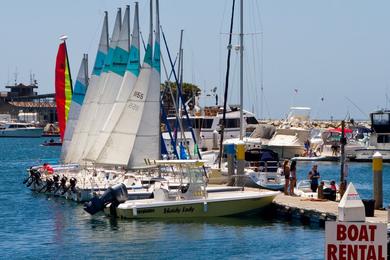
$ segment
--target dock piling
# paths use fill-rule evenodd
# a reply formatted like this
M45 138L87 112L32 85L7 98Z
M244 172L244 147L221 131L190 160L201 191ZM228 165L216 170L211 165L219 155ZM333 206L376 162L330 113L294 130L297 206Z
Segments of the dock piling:
M375 202L375 209L378 209L383 208L383 157L379 152L375 152L373 156L372 162L373 176L373 190Z

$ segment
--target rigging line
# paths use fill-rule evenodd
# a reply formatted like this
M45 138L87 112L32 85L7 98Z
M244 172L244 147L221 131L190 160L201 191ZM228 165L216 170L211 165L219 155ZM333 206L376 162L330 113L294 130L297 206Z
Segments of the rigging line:
M176 73L174 69L173 64L170 53L167 43L166 37L161 26L160 26L163 39L166 49L170 64L173 70L173 74L175 79L176 84L177 84L181 101L183 108L184 113L187 120L187 125L190 131L192 138L194 142L194 145L197 145L197 141L195 136L190 118L186 108L185 103L181 90L181 85L179 88L179 81ZM195 149L198 151L196 151L199 159L202 159L199 149ZM204 171L205 173L205 168Z
M364 116L368 118L369 117L367 113L366 113L355 104L351 99L346 96L343 97L350 102L354 107L355 105L355 109L356 107Z

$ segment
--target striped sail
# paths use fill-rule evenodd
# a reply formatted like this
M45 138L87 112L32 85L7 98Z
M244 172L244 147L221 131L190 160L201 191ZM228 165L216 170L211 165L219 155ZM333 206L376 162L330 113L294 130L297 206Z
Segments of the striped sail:
M106 81L103 87L102 94L101 94L97 103L97 111L88 134L87 144L82 157L88 160L94 160L97 155L92 157L87 155L91 150L91 155L93 155L93 147L97 141L97 137L105 122L108 118L117 98L121 94L120 92L129 57L130 41L130 7L127 6L124 17L117 45L115 49L111 66L104 68L108 70Z
M78 148L78 144L80 136L81 129L85 128L86 117L88 116L88 112L90 108L90 104L96 94L97 90L96 86L102 71L104 64L105 59L107 55L109 47L109 43L108 38L109 38L108 31L108 14L106 11L105 14L102 29L98 48L94 65L88 88L80 114L79 119L77 122L72 139L69 145L67 155L66 153L64 163L70 163L76 161L75 156L75 152Z
M91 98L89 102L85 117L83 118L83 122L80 128L79 134L77 139L74 144L76 148L73 150L68 162L81 163L83 158L83 153L87 144L87 140L89 131L92 123L95 118L97 110L97 103L104 89L104 85L107 79L108 69L111 65L113 60L114 53L119 37L120 30L121 26L121 9L118 9L111 39L108 51L104 61L104 64L99 77L96 81L94 94Z
M137 2L135 6L134 21L133 30L130 49L129 58L126 71L121 85L117 96L110 112L96 139L88 153L87 158L96 162L97 163L101 163L97 160L99 155L103 149L109 137L112 132L115 125L118 121L121 114L125 107L128 98L133 88L139 74L140 70L140 49L139 26L138 4ZM111 158L106 158L109 160Z
M56 106L58 125L59 123L61 142L64 138L65 130L71 103L72 97L72 84L70 71L67 51L65 39L59 46L56 59L55 78Z
M68 148L72 139L73 134L80 114L82 105L84 100L88 85L88 58L87 54L84 54L80 67L77 77L73 92L70 109L69 111L68 118L66 125L65 133L62 145L61 156L61 160L64 160L68 151Z
M154 76L155 70L153 67L154 61L152 51L152 30L151 30L143 63L138 79L126 103L126 105L120 117L97 160L100 164L109 165L123 166L128 168L132 168L144 165L143 158L157 159L159 156L159 149L157 148L159 143L159 94L160 96L159 84ZM141 145L146 149L139 149L140 142L145 142ZM150 149L145 147L150 145ZM141 153L136 155L133 153Z

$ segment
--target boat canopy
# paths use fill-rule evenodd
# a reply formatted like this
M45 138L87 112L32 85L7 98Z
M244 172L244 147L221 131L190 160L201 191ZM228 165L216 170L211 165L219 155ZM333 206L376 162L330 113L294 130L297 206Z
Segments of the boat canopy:
M180 160L157 160L155 161L156 165L165 166L192 166L199 167L204 166L204 164L208 161L204 160L198 160L194 159L190 160L182 160L178 159Z

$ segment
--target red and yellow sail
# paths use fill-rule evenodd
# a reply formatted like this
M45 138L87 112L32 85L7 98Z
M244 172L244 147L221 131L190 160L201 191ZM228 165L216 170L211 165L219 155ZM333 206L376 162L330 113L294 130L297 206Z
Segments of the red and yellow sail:
M69 66L67 50L65 40L59 46L56 60L55 79L56 105L57 116L60 132L61 140L63 140L66 126L66 122L68 117L69 112L72 98L72 83L70 71Z

